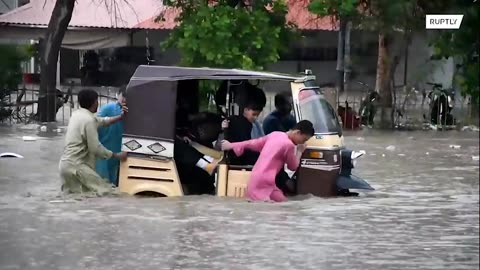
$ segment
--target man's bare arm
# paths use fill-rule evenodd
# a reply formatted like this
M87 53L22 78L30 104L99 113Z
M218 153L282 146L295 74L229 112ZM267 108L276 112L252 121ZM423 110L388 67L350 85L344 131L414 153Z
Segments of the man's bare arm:
M95 115L98 125L98 127L101 127L108 126L117 122L123 119L123 116L128 112L128 108L125 104L121 104L122 108L122 112L120 115L112 117L100 117L96 115Z

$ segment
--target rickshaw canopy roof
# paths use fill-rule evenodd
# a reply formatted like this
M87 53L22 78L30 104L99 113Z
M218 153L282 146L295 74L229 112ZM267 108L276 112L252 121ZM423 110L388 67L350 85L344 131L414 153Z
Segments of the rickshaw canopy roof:
M237 69L230 69L210 68L204 67L200 68L172 66L160 66L140 65L136 70L131 79L131 81L170 81L191 80L195 79L200 80L258 80L281 81L302 81L306 80L307 76L299 76L268 72L256 71L252 71Z

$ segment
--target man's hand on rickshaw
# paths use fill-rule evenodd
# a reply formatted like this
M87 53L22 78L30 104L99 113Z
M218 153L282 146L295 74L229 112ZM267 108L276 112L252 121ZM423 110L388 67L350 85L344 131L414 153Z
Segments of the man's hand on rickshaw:
M184 136L182 139L186 142L184 143L191 144L192 140L187 136Z
M122 110L122 114L120 115L124 116L127 112L128 114L128 106L127 108L126 103L121 103Z
M297 145L297 150L299 153L303 153L306 149L308 147L304 144L301 144Z
M119 115L111 117L100 117L100 119L103 119L102 124L101 122L100 126L108 126L113 124L122 120L123 114L121 115Z
M227 129L229 126L229 120L226 120L226 119L222 121L221 125L222 129Z
M125 161L127 158L127 152L121 152L117 153L114 153L114 157L119 160L121 161Z
M182 136L176 135L176 136L178 139L183 141L188 144L191 144L192 140L189 136Z
M226 151L234 149L233 148L232 143L228 142L230 141L224 140L221 143L221 147L222 151Z

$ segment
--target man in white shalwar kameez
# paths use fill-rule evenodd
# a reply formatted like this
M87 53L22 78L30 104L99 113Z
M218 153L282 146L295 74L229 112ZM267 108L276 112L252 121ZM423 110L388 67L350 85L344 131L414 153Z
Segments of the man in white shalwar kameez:
M114 153L106 148L99 142L97 129L101 126L106 126L114 123L122 119L123 114L115 117L99 117L94 114L98 108L98 95L94 90L86 89L79 92L78 97L78 101L81 108L75 111L71 116L66 134L64 150L59 165L60 174L62 179L62 190L67 193L94 193L101 195L113 192L113 187L106 179L102 179L95 170L95 162L97 158L102 159L109 159L113 158L121 160L125 160L127 156L127 152ZM126 106L122 109L126 112Z

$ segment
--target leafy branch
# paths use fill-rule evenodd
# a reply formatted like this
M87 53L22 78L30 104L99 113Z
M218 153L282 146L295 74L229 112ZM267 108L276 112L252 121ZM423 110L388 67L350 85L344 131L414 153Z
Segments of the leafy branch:
M173 31L167 40L161 45L165 48L176 48L180 50L182 57L182 64L189 66L206 66L230 68L240 68L262 70L269 64L276 62L279 58L280 53L286 51L290 42L295 38L295 25L286 22L287 7L284 1L260 0L247 2L230 0L211 1L207 0L164 0L164 4L179 11L178 15L175 20L179 25ZM162 20L161 16L157 19Z

